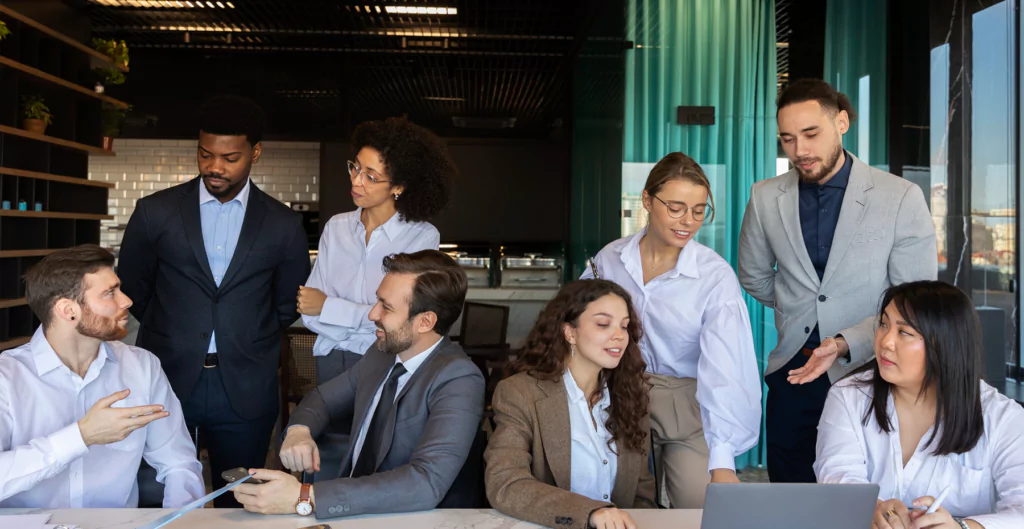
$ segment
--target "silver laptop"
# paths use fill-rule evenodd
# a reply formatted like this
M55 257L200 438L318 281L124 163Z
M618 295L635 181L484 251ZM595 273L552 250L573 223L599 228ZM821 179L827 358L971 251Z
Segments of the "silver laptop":
M708 484L700 529L729 529L746 528L769 529L866 529L871 527L880 486L873 484L793 484L785 483L773 484L742 483L738 484Z

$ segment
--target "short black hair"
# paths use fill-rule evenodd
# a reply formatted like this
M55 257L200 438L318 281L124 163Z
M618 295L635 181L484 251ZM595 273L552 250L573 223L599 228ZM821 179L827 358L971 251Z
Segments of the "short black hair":
M790 83L779 96L777 102L777 116L779 111L787 106L808 101L817 101L832 118L840 111L846 111L852 124L856 119L856 113L846 95L836 90L825 81L818 79L805 78Z
M26 299L32 311L46 330L51 322L54 304L61 299L70 299L82 304L84 300L84 276L105 268L113 268L116 259L111 253L97 245L89 244L63 249L53 252L31 267L24 275L26 286Z
M198 127L200 131L215 135L246 136L248 142L252 148L262 140L266 125L265 115L261 108L252 100L244 97L229 95L219 95L206 100L197 112Z
M937 401L934 427L926 446L930 446L937 435L941 435L934 451L935 455L961 454L974 448L984 431L980 391L982 338L981 324L977 312L968 296L955 286L939 281L917 281L890 287L883 296L879 319L889 304L893 303L908 325L922 336L925 346L925 376L921 391L932 389ZM874 363L873 377L865 382L873 387L872 404L863 417L863 424L867 425L869 418L873 415L880 428L889 434L893 429L887 409L891 385L881 377L878 365Z
M385 274L389 273L410 274L416 277L411 297L408 316L410 320L416 315L426 312L433 312L438 316L433 331L444 337L461 314L468 288L468 279L463 269L448 255L437 250L422 250L414 253L394 254L383 258L382 267Z
M363 147L371 147L380 153L391 186L403 186L404 190L394 206L403 220L413 222L430 220L449 204L451 188L458 171L450 156L445 142L432 132L403 118L389 118L382 121L365 122L356 127L351 140L357 154Z

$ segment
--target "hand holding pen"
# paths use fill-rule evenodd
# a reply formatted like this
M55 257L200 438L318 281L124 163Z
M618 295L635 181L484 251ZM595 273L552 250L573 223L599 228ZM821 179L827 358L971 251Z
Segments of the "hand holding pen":
M952 487L946 486L937 497L926 496L918 499L912 503L910 517L912 524L912 529L959 529L963 527L960 522L953 518L950 512L941 506Z

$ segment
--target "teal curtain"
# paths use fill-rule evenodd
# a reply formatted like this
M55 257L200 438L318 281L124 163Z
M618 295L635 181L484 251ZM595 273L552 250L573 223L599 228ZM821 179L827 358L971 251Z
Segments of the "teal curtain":
M711 180L717 208L715 220L700 231L697 237L736 267L739 231L752 183L775 176L776 145L775 102L776 92L775 17L774 0L753 0L628 0L626 34L636 46L626 54L624 143L624 162L653 163L671 151L685 152L703 166ZM777 338L771 314L749 296L747 300L762 372ZM715 124L708 126L682 126L675 123L677 106L715 106ZM737 459L737 468L765 464L766 448L763 439L757 447ZM639 193L633 189L623 189L624 196Z
M824 79L848 97L859 117L844 136L843 143L845 148L870 165L883 168L888 166L887 69L886 45L888 0L827 0Z

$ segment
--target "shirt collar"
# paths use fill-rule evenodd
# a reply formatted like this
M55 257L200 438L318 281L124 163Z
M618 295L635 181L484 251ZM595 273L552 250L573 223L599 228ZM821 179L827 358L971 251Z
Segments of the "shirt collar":
M852 170L853 157L849 152L844 150L844 154L845 160L843 165L837 173L826 183L821 185L823 187L829 187L846 190ZM817 184L811 183L805 183L801 181L799 185L802 188L809 188L817 187Z
M402 362L399 356L396 355L395 360L395 364L403 364L410 376L420 367L438 346L444 338L442 337L431 346L419 354L408 360L409 361Z
M586 402L587 400L586 396L574 379L570 371L567 366L562 378L567 392L568 398L570 403L577 403L581 401ZM602 391L602 395L595 407L601 409L607 408L610 404L610 397L608 391Z
M404 232L409 227L409 223L401 220L400 215L397 211L394 215L380 227L388 238L392 242ZM355 222L352 227L355 234L359 234L360 228L365 234L365 227L361 220L361 216L362 208L357 208L354 218Z
M691 239L682 250L674 268L669 274L670 279L681 275L695 279L700 278L696 257L696 241ZM642 286L642 263L639 245L641 239L648 232L645 226L640 232L632 236L628 242L620 249L620 258L627 270L634 269L639 271Z
M237 195L229 203L233 201L238 201L242 207L243 211L247 208L247 204L250 192L250 181L248 177L243 187ZM209 193L200 176L199 189L199 197L200 205L202 205L217 199Z
M38 376L42 376L65 365L52 347L48 341L43 330L43 326L41 324L36 330L30 342L30 347ZM100 350L96 360L104 359L102 360L117 362L117 358L108 342L100 342Z

